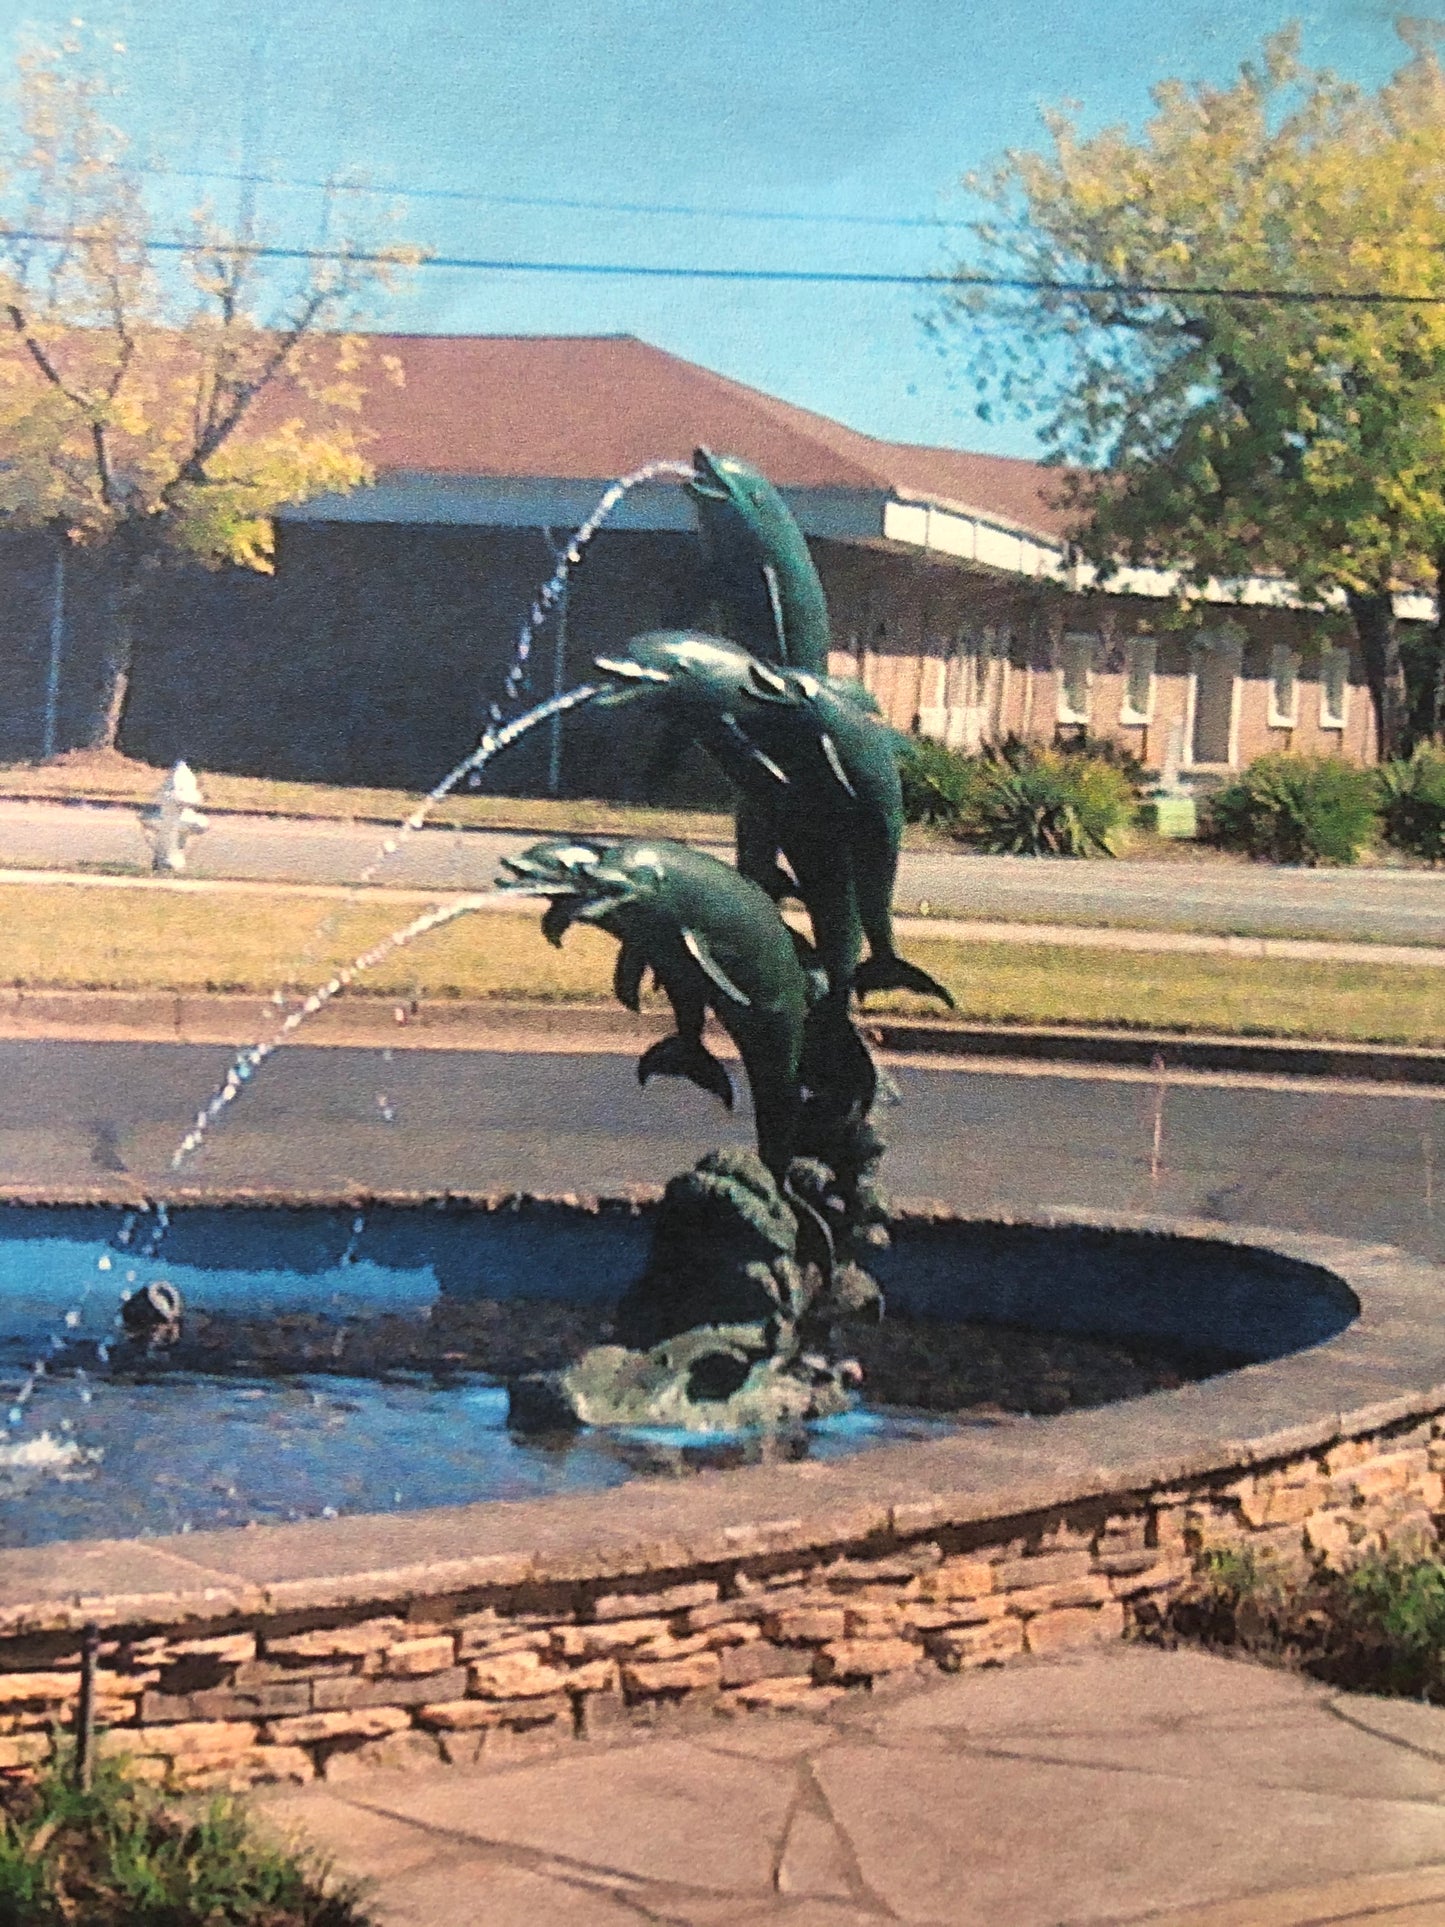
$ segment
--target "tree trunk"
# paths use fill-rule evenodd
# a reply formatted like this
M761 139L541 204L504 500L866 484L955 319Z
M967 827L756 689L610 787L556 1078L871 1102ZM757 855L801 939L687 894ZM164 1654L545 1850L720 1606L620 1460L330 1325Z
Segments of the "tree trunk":
M123 527L111 538L109 560L110 585L106 608L107 632L103 658L103 686L100 710L89 746L95 749L117 750L131 688L146 559L143 545Z
M1427 700L1422 732L1427 739L1438 744L1445 743L1445 552L1437 558L1436 567L1437 580L1436 587L1437 614L1433 632L1434 649L1433 684Z
M1401 753L1407 722L1407 694L1392 595L1388 590L1369 592L1347 591L1347 598L1361 647L1366 677L1374 709L1377 755L1382 762Z

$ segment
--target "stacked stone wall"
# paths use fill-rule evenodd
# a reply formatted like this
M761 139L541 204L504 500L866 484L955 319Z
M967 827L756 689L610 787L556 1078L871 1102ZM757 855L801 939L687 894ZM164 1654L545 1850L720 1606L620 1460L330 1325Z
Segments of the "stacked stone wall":
M489 1762L672 1717L812 1707L914 1670L957 1671L1119 1639L1188 1583L1205 1548L1250 1547L1285 1566L1345 1562L1388 1547L1433 1546L1445 1498L1445 1407L1259 1464L1225 1466L1192 1481L962 1524L900 1518L893 1536L765 1551L766 1532L728 1561L636 1568L601 1581L549 1581L428 1596L411 1588L388 1598L383 1577L339 1591L334 1607L167 1625L127 1623L125 1602L92 1602L101 1635L95 1701L102 1753L129 1756L143 1776L177 1789L342 1778L374 1768ZM0 1770L32 1773L74 1717L80 1686L80 1631L73 1610L66 1627L0 1636Z

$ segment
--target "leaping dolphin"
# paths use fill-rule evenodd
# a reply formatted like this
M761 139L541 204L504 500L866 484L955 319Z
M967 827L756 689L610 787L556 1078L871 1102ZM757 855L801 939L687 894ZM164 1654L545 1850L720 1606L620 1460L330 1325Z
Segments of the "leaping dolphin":
M695 506L703 546L716 595L726 613L730 635L761 661L794 667L825 678L828 672L829 620L824 590L802 531L779 491L755 466L736 456L715 454L701 446L694 452L694 478L683 486Z
M775 899L796 893L808 909L818 956L833 994L845 1004L850 994L902 987L954 1003L946 988L896 952L891 906L904 818L894 734L885 723L814 674L766 665L734 643L695 632L655 631L633 638L621 654L596 657L595 666L611 685L596 701L604 708L643 698L707 747L742 790L747 807L738 814L738 868ZM779 850L792 871L791 878L778 867ZM865 937L870 955L859 963Z
M651 1046L637 1064L640 1082L656 1074L685 1076L732 1107L733 1091L727 1071L702 1042L704 1018L710 1009L737 1046L752 1095L760 1156L781 1184L793 1155L800 1103L799 1082L809 1005L808 976L774 902L753 882L711 856L667 840L560 837L542 840L517 857L504 858L500 890L550 898L541 928L555 945L574 921L591 922L620 940L613 990L625 1005L637 1010L643 979L649 968L672 1004L677 1033Z

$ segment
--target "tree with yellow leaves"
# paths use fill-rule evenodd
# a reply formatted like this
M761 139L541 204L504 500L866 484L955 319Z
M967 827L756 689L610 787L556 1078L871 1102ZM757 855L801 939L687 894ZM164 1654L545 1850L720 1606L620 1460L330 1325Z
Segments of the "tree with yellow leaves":
M234 230L200 208L176 237L157 236L127 141L109 119L117 45L101 48L80 30L22 54L18 67L19 151L0 183L0 527L50 529L59 543L99 549L107 585L105 686L93 742L114 748L124 714L147 582L170 561L270 570L273 552L273 510L370 480L359 414L369 373L400 379L387 362L371 368L364 341L351 333L367 302L417 258L411 250L352 235L305 254L284 286L248 223Z
M1403 22L1408 60L1373 94L1302 66L1295 32L1280 35L1224 89L1170 82L1155 91L1156 113L1138 138L1117 127L1084 138L1066 113L1047 115L1051 153L1013 152L972 186L989 205L937 323L967 326L982 413L1009 406L1037 421L1052 458L1071 467L1063 489L1079 513L1079 548L1106 576L1123 562L1174 566L1185 601L1208 581L1277 573L1324 611L1344 605L1360 639L1383 755L1442 725L1440 646L1418 652L1418 687L1406 690L1393 594L1445 583L1445 82L1433 27Z

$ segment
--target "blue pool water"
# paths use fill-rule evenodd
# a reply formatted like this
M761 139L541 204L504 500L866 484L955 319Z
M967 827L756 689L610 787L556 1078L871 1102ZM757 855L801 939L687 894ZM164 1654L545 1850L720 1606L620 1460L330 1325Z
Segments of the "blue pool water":
M192 1313L270 1317L306 1312L342 1323L386 1312L421 1320L444 1299L610 1300L637 1270L646 1233L635 1217L547 1224L418 1211L379 1213L221 1209L178 1212L156 1255L146 1255L151 1224L141 1221L127 1239L121 1213L91 1209L0 1208L0 1219L0 1545L149 1534L600 1489L636 1476L786 1457L836 1458L885 1441L935 1436L949 1428L941 1420L863 1409L778 1438L702 1436L654 1430L540 1441L508 1432L506 1386L474 1372L252 1376L147 1368L143 1359L106 1359L122 1294L161 1277L178 1287ZM47 1361L29 1396L16 1403L37 1358Z

